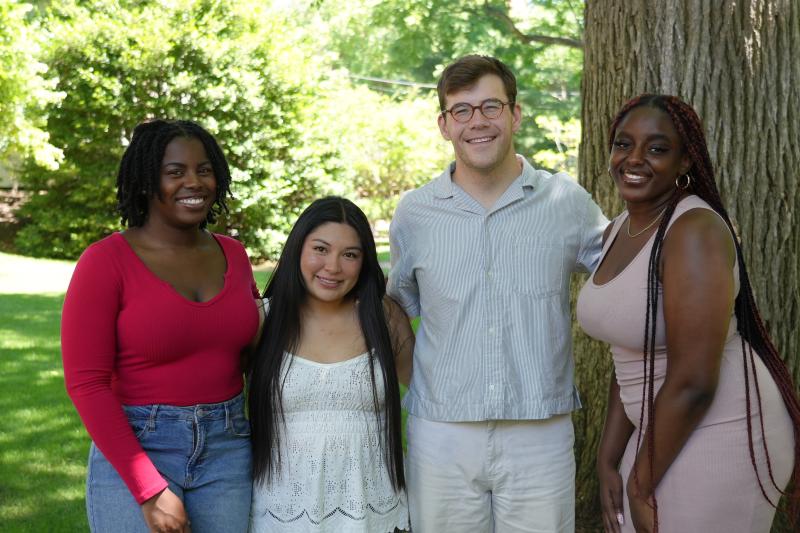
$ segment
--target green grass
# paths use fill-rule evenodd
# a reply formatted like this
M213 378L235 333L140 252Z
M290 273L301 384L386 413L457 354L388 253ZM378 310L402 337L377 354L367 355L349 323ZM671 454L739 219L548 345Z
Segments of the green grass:
M65 391L60 358L59 335L60 312L63 301L62 294L0 294L0 405L3 415L0 419L0 528L7 532L63 532L86 531L88 527L84 507L85 466L90 441Z
M263 291L266 286L270 272L266 271L258 271L253 273L256 281L259 291L263 293Z
M72 532L89 530L85 514L84 493L86 462L90 440L65 391L60 356L60 314L65 291L74 266L72 262L42 260L0 253L0 406L3 414L0 421L0 530L11 533L38 532Z
M381 263L385 263L388 264L390 260L390 254L388 249L384 249L386 250L379 250L377 256L378 254L378 259Z

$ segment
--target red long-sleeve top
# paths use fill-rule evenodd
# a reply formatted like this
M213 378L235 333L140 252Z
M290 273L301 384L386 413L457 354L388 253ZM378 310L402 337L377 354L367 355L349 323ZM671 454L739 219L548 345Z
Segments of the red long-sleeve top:
M120 233L115 233L87 248L78 261L67 292L62 315L61 341L66 388L93 441L120 475L139 504L166 488L167 484L143 450L135 436L122 409L122 405L168 404L182 406L226 401L241 392L243 385L239 353L253 338L258 328L258 315L254 300L258 293L246 253L241 244L229 237L214 235L226 258L227 266L222 291L209 301L200 303L189 301L149 270Z

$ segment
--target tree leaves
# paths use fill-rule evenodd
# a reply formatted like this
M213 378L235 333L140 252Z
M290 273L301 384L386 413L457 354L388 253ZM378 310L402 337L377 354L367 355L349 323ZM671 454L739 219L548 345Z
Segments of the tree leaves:
M200 122L216 135L235 173L234 192L248 199L245 206L239 201L230 202L235 212L219 221L219 230L244 239L254 259L265 258L283 243L269 236L286 230L300 208L317 193L314 181L306 179L311 168L325 165L323 155L313 152L300 155L295 151L303 136L300 115L304 88L287 83L273 66L271 42L254 34L265 26L257 19L264 14L256 2L177 2L173 4L99 1L90 3L64 1L51 7L46 23L51 36L45 57L64 99L48 108L47 128L54 144L64 150L65 163L55 172L30 164L22 177L29 188L40 191L22 210L28 222L16 239L21 252L54 257L75 257L87 244L118 228L113 191L117 165L135 124L150 118L186 118ZM40 217L36 213L59 211L64 216Z

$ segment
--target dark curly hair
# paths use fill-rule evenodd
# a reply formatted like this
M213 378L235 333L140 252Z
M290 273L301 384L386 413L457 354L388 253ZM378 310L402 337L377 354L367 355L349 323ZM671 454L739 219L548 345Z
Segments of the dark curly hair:
M141 227L146 221L148 216L149 202L159 192L160 169L167 145L176 137L198 139L203 145L212 167L216 181L216 189L215 200L200 228L205 228L207 224L215 222L218 214L229 211L225 200L230 194L231 177L228 164L222 151L214 137L206 130L195 122L184 120L168 120L156 119L141 123L134 129L131 141L124 153L120 165L116 183L117 187L117 208L121 216L122 225L129 227Z

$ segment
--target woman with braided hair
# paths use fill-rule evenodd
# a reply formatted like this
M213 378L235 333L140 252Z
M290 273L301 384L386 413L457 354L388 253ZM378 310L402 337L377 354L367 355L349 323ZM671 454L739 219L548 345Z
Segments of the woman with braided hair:
M66 388L93 441L88 466L86 503L90 529L95 532L185 532L242 533L247 532L252 483L249 426L244 416L243 379L239 356L258 333L259 313L254 299L259 297L244 247L235 240L205 230L225 208L231 177L225 157L211 134L193 122L155 120L138 125L122 158L117 179L118 206L125 229L90 245L79 259L66 295L62 316L62 351Z
M626 103L611 125L609 171L627 207L606 229L600 265L582 289L578 301L578 319L586 333L611 344L615 371L610 382L608 411L597 459L604 527L607 532L769 532L778 501L790 479L798 480L800 409L788 372L768 336L756 307L740 243L719 196L700 120L690 106L673 96L643 95Z

